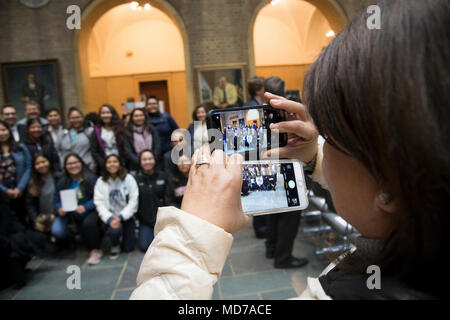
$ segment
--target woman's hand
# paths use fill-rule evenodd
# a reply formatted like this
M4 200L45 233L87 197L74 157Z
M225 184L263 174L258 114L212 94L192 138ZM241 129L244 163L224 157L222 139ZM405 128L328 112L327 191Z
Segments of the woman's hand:
M115 229L119 229L121 226L120 218L118 216L114 216L109 225L110 225L111 228Z
M270 93L266 92L265 96L271 106L277 109L285 110L287 114L287 120L270 126L271 130L281 133L288 133L288 142L285 147L269 150L261 155L264 157L276 157L278 152L278 158L284 158L297 159L305 163L307 163L311 161L317 153L318 146L318 132L314 124L308 114L304 105Z
M77 205L76 212L81 215L82 214L86 211L85 207L81 205L79 205L78 207Z
M8 197L12 199L16 199L20 197L21 195L21 191L17 188L13 189L8 189L7 193Z
M190 170L188 183L180 209L207 221L221 228L230 233L233 233L245 227L249 219L242 211L241 200L240 196L242 183L242 166L243 158L238 154L227 157L223 151L217 149L211 156L209 144L206 144L196 151L193 157L193 163ZM209 164L204 164L198 167L195 164L201 159L205 159L209 160Z
M58 210L58 214L62 217L66 215L66 212L61 208Z

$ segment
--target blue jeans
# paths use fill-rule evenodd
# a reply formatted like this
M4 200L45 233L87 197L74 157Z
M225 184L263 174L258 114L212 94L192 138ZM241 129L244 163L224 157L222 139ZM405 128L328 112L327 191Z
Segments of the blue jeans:
M120 237L122 236L121 250L124 252L129 252L134 250L135 246L135 230L136 226L133 218L122 222L122 228L114 229L109 226L107 231L111 241L111 246L116 246L120 244Z
M139 229L139 236L138 234L139 242L139 247L141 251L146 252L147 250L154 238L154 228L151 227L142 223L141 222Z
M97 212L93 211L86 214L82 220L76 221L77 228L81 235L83 240L88 248L89 250L96 249L100 249L101 241L101 236L102 232ZM71 217L72 213L68 213L64 216L60 216L56 217L51 230L52 235L59 239L65 239L72 238L73 234L68 227L69 222L71 221Z

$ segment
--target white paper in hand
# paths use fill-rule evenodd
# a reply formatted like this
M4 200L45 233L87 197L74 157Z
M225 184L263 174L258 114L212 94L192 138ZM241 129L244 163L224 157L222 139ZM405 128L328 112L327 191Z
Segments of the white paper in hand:
M63 211L68 212L74 211L76 210L78 203L77 205L76 190L74 189L69 189L67 190L62 190L60 191L60 195L62 206Z

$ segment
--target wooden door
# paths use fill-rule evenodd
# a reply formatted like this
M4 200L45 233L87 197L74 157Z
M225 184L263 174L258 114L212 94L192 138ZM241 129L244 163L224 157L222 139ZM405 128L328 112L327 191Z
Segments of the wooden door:
M164 103L164 110L165 112L170 114L169 96L168 89L167 81L151 81L147 82L141 82L139 83L140 91L140 95L144 94L147 98L147 100L149 96L155 96L157 97L159 101L163 101Z

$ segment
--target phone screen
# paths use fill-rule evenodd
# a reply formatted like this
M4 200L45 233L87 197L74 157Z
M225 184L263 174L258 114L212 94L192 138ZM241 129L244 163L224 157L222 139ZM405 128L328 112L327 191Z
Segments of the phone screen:
M281 212L286 211L292 211L297 208L299 210L306 208L308 205L306 197L306 188L303 176L300 177L296 176L294 163L290 162L282 163L243 163L243 180L241 192L241 198L242 208L244 213L256 213L267 212L276 213L277 209Z
M288 137L283 134L279 135L276 140L269 129L271 123L276 123L284 120L282 113L278 110L268 107L259 107L233 110L215 111L209 120L209 127L217 129L222 133L223 150L228 155L235 153L248 154L253 152L259 155L260 151L280 146L285 146Z

